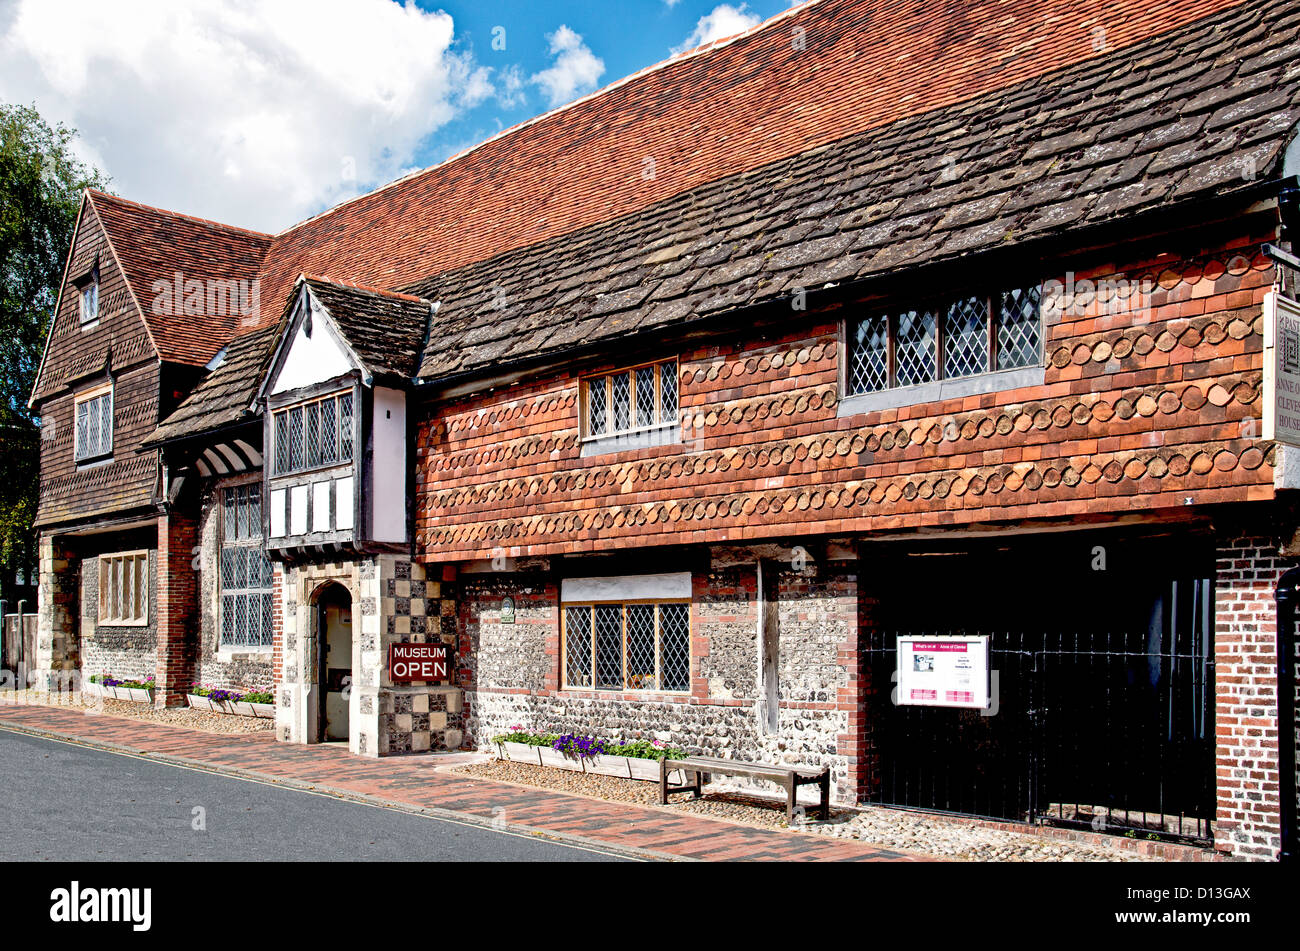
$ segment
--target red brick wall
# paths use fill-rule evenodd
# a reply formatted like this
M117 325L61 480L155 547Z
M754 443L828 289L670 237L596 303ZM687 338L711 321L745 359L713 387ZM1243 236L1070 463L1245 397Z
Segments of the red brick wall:
M192 515L174 512L159 518L158 533L157 603L158 613L155 706L163 707L184 705L188 688L194 677L194 664L197 647L197 606L199 574L194 563L195 551L198 544L198 523Z
M1112 278L1149 284L1150 293L1085 304L1048 322L1045 385L838 418L838 317L862 312L861 305L815 315L775 339L757 332L709 346L693 346L680 354L682 444L581 458L577 376L564 374L428 410L417 432L418 554L425 561L570 553L632 542L638 545L746 540L794 534L860 532L1168 508L1272 498L1272 444L1259 442L1263 297L1273 279L1273 266L1257 252L1261 234L1232 245L1080 271L1074 280Z
M1245 534L1220 542L1217 567L1215 655L1218 812L1215 847L1247 859L1274 859L1280 846L1275 589L1280 575L1293 564L1279 557L1276 538Z

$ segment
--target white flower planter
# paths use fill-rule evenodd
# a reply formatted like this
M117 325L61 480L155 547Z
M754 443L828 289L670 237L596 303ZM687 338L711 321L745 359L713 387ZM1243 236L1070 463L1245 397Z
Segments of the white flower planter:
M532 745L514 742L498 743L499 757L512 762L526 763L532 765L540 765L539 752L540 748Z
M152 703L154 694L153 690L147 689L105 686L97 683L85 682L82 686L83 693L88 695L131 702Z
M244 701L235 702L225 701L215 701L209 698L191 694L186 696L189 706L195 709L223 714L271 719L275 718L275 707L273 703L255 703Z
M573 771L582 771L583 767L580 760L572 759L561 752L550 747L537 747L541 765Z

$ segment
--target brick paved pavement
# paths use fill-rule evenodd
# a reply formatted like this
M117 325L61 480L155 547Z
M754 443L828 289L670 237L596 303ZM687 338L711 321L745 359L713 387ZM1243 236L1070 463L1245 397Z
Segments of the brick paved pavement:
M617 849L647 850L646 857L690 860L917 861L923 857L818 835L743 826L689 814L589 798L454 775L435 769L440 760L433 756L390 757L376 760L351 755L343 747L277 743L270 732L231 736L68 709L0 703L0 728L9 727L225 773L301 786L350 798L366 798L401 808L437 810L476 822L504 821L514 830L578 839Z

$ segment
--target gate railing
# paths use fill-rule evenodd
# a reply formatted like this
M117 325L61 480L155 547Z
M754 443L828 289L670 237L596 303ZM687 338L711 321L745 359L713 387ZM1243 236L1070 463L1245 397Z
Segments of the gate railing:
M1149 633L1057 634L990 633L990 665L995 672L995 712L893 705L891 690L899 632L876 632L868 656L873 685L870 726L877 780L868 799L879 804L1007 820L1079 826L1136 837L1210 841L1216 804L1213 713L1214 665L1206 637L1183 638L1174 650Z

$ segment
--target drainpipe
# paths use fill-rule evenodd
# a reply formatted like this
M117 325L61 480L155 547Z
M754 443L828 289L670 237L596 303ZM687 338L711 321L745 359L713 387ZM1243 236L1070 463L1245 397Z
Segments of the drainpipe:
M1294 646L1298 605L1300 601L1300 568L1292 568L1283 574L1279 581L1276 594L1278 731L1279 751L1278 757L1279 777L1280 831L1281 845L1278 862L1293 863L1296 856L1296 825L1297 791L1296 785L1295 666Z

